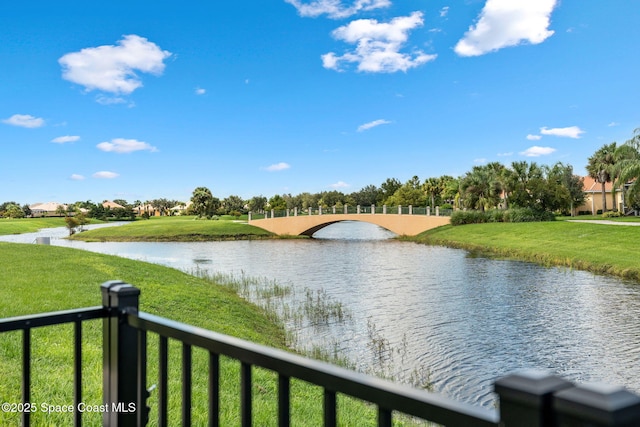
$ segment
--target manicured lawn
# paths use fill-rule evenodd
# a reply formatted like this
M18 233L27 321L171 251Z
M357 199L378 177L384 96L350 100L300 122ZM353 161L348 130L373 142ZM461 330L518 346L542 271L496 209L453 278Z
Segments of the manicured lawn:
M0 235L15 234L27 233L32 232L36 232L40 229L44 228L61 227L65 226L64 218L60 217L52 217L50 218L28 218L18 219L0 218Z
M493 223L456 226L445 226L431 230L409 239L420 243L437 244L468 249L490 255L532 261L547 265L559 265L638 280L640 280L640 227L556 221L554 222L508 223Z
M193 217L160 217L137 221L117 227L110 227L87 231L74 235L74 239L89 241L197 241L270 238L273 234L263 229L249 225L247 223L230 220L208 220L202 219L198 220Z

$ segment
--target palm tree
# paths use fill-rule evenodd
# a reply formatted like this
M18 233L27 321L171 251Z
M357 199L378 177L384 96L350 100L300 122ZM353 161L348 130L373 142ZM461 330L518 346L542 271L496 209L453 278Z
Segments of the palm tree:
M483 166L474 166L471 171L466 174L461 183L461 190L465 196L465 203L469 208L484 210L494 207L498 204L500 197L501 189L496 169L488 165Z
M426 194L430 199L431 205L432 210L435 206L435 200L436 196L439 196L442 190L439 179L432 177L425 180L423 184L423 188Z
M605 187L606 183L612 181L612 173L614 173L616 142L609 143L611 144L606 144L596 151L588 160L587 171L590 177L594 178L597 182L601 184L602 194L602 200L603 212L607 211L606 200L606 194ZM615 209L615 198L613 202Z
M461 209L461 200L462 196L461 192L460 185L462 178L455 178L449 177L449 179L445 181L442 196L445 200L451 203L454 208Z
M634 136L623 144L617 147L615 154L617 162L616 165L617 176L616 185L623 186L628 183L630 183L628 188L625 191L625 199L637 202L640 194L640 128L634 129Z

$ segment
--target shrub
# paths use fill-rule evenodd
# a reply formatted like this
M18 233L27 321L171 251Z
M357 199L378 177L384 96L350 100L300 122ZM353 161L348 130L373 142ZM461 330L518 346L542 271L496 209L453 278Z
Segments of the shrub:
M555 221L555 216L550 212L544 211L540 211L529 208L510 208L505 215L505 222L528 222L551 221Z
M487 222L488 217L486 213L481 211L469 210L471 211L456 211L452 213L451 218L451 224L455 225L474 224Z
M602 214L603 219L604 218L621 217L622 215L620 211L607 211Z
M468 211L455 211L451 216L451 224L455 226L467 224L474 224L492 222L527 222L554 221L555 217L552 212L534 210L530 208L513 208L506 210L496 209L484 212L472 210Z
M498 209L494 209L492 210L487 212L487 222L505 222L505 218L507 215L507 211Z

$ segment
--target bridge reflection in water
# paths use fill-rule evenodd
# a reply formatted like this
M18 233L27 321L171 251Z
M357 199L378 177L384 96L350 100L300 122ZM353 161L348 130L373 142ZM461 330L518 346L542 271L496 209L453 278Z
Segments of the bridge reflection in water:
M375 224L399 235L413 236L430 229L449 224L451 210L441 210L437 207L432 211L429 207L425 208L403 207L404 206L390 207L363 206L349 207L345 205L343 208L310 208L303 213L296 208L280 211L271 210L259 216L249 213L249 223L278 235L304 235L311 236L320 229L337 222L346 221L360 221Z

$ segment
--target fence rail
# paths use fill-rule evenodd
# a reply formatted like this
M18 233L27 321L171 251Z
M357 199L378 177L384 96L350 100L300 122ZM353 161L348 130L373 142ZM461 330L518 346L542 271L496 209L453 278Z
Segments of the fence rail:
M273 209L264 211L264 214L257 215L264 219L294 216L340 215L344 214L381 215L396 215L451 216L453 209L441 209L439 206L434 208L421 206L378 206L374 205L366 206L357 205L359 206L343 205L344 206L322 207L309 207L302 209L297 208L287 209ZM250 220L253 212L249 212Z
M147 333L159 335L158 370L158 398L157 417L159 426L168 426L168 341L173 340L182 342L181 417L183 427L191 425L192 385L192 347L199 347L209 352L208 399L209 426L219 426L220 378L220 355L240 361L240 411L238 417L242 426L252 426L252 369L258 367L273 371L278 375L278 426L290 427L290 380L297 379L322 387L324 398L323 420L325 426L337 426L340 416L336 403L338 394L349 395L377 406L378 426L392 426L393 412L399 412L447 426L501 426L505 427L538 426L640 426L640 396L621 388L591 385L577 386L566 380L555 376L533 371L508 376L495 382L495 390L500 400L499 411L472 406L436 394L414 389L272 348L139 311L139 290L129 284L113 281L102 284L103 306L0 320L0 332L23 330L22 355L22 402L30 402L31 343L30 332L32 328L67 323L75 323L74 352L74 426L82 426L82 413L76 409L82 398L82 321L103 318L103 393L105 406L134 404L135 411L112 411L103 414L103 426L114 427L145 426L148 421L147 396ZM23 412L21 422L24 427L30 426L29 412Z

